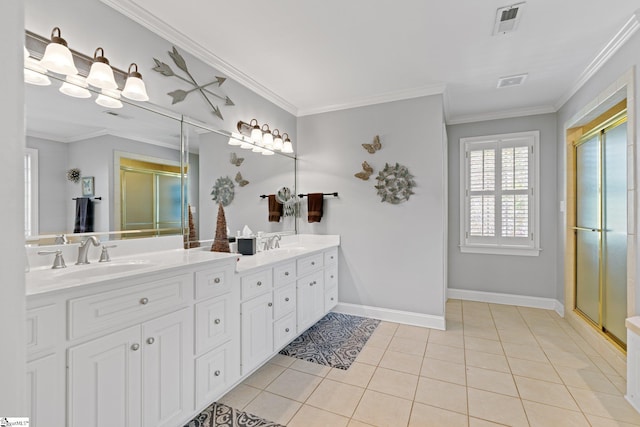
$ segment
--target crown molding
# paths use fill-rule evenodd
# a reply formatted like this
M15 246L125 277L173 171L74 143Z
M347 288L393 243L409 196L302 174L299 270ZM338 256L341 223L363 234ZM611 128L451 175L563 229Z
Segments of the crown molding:
M541 106L515 109L470 115L455 116L446 121L447 125L452 125L476 122L502 119L520 117L553 113L557 112L556 107L549 105L545 105Z
M165 22L130 0L99 0L103 3L143 26L163 38L179 47L237 82L293 115L297 114L297 107L235 67L222 59L203 46L172 27Z
M446 84L434 84L417 88L395 91L373 96L358 98L342 103L325 106L321 106L302 108L298 109L298 117L348 109L379 104L383 103L403 100L425 96L440 95L444 94L446 89Z
M597 73L602 67L635 33L640 27L640 8L633 14L615 35L584 70L572 88L568 91L556 102L555 107L557 111L574 95Z

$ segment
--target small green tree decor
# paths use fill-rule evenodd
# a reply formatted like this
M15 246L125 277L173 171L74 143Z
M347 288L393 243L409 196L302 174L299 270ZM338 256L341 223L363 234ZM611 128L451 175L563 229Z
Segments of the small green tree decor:
M211 248L211 251L220 252L225 252L229 253L230 249L228 240L226 219L222 203L219 203L219 206L217 219L215 236L214 241Z

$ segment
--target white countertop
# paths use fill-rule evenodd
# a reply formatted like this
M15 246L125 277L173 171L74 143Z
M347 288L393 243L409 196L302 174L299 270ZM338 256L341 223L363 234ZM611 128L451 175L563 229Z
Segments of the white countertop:
M227 260L236 264L236 272L241 273L284 261L302 255L310 254L340 245L340 237L335 235L294 235L282 237L281 248L266 251L250 256L209 251L205 248L160 250L151 252L121 256L112 256L110 262L100 263L93 261L88 265L76 265L68 261L67 268L55 270L48 267L37 267L26 274L26 295L29 296L61 291L66 289L145 275L208 263L218 260Z

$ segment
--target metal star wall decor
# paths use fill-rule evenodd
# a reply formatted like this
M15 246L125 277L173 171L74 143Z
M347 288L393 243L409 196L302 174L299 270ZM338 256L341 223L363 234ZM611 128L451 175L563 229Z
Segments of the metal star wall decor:
M190 90L183 90L179 89L168 93L172 98L172 105L181 102L191 93L199 92L206 102L212 109L213 114L224 120L219 107L210 100L209 96L217 98L224 101L224 106L231 106L235 105L229 97L217 94L207 88L216 84L219 88L225 81L226 77L215 76L215 79L209 83L201 85L198 83L188 69L185 59L180 55L175 46L168 53L177 67L185 73L188 78L175 74L171 66L155 58L153 58L156 65L153 70L160 73L165 76L170 77L175 77L193 86Z

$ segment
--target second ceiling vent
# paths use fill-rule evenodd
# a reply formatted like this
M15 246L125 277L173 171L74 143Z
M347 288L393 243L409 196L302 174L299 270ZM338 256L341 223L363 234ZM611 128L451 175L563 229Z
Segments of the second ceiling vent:
M515 31L517 28L519 23L525 6L525 2L499 8L496 13L496 20L494 26L493 35L504 34Z

